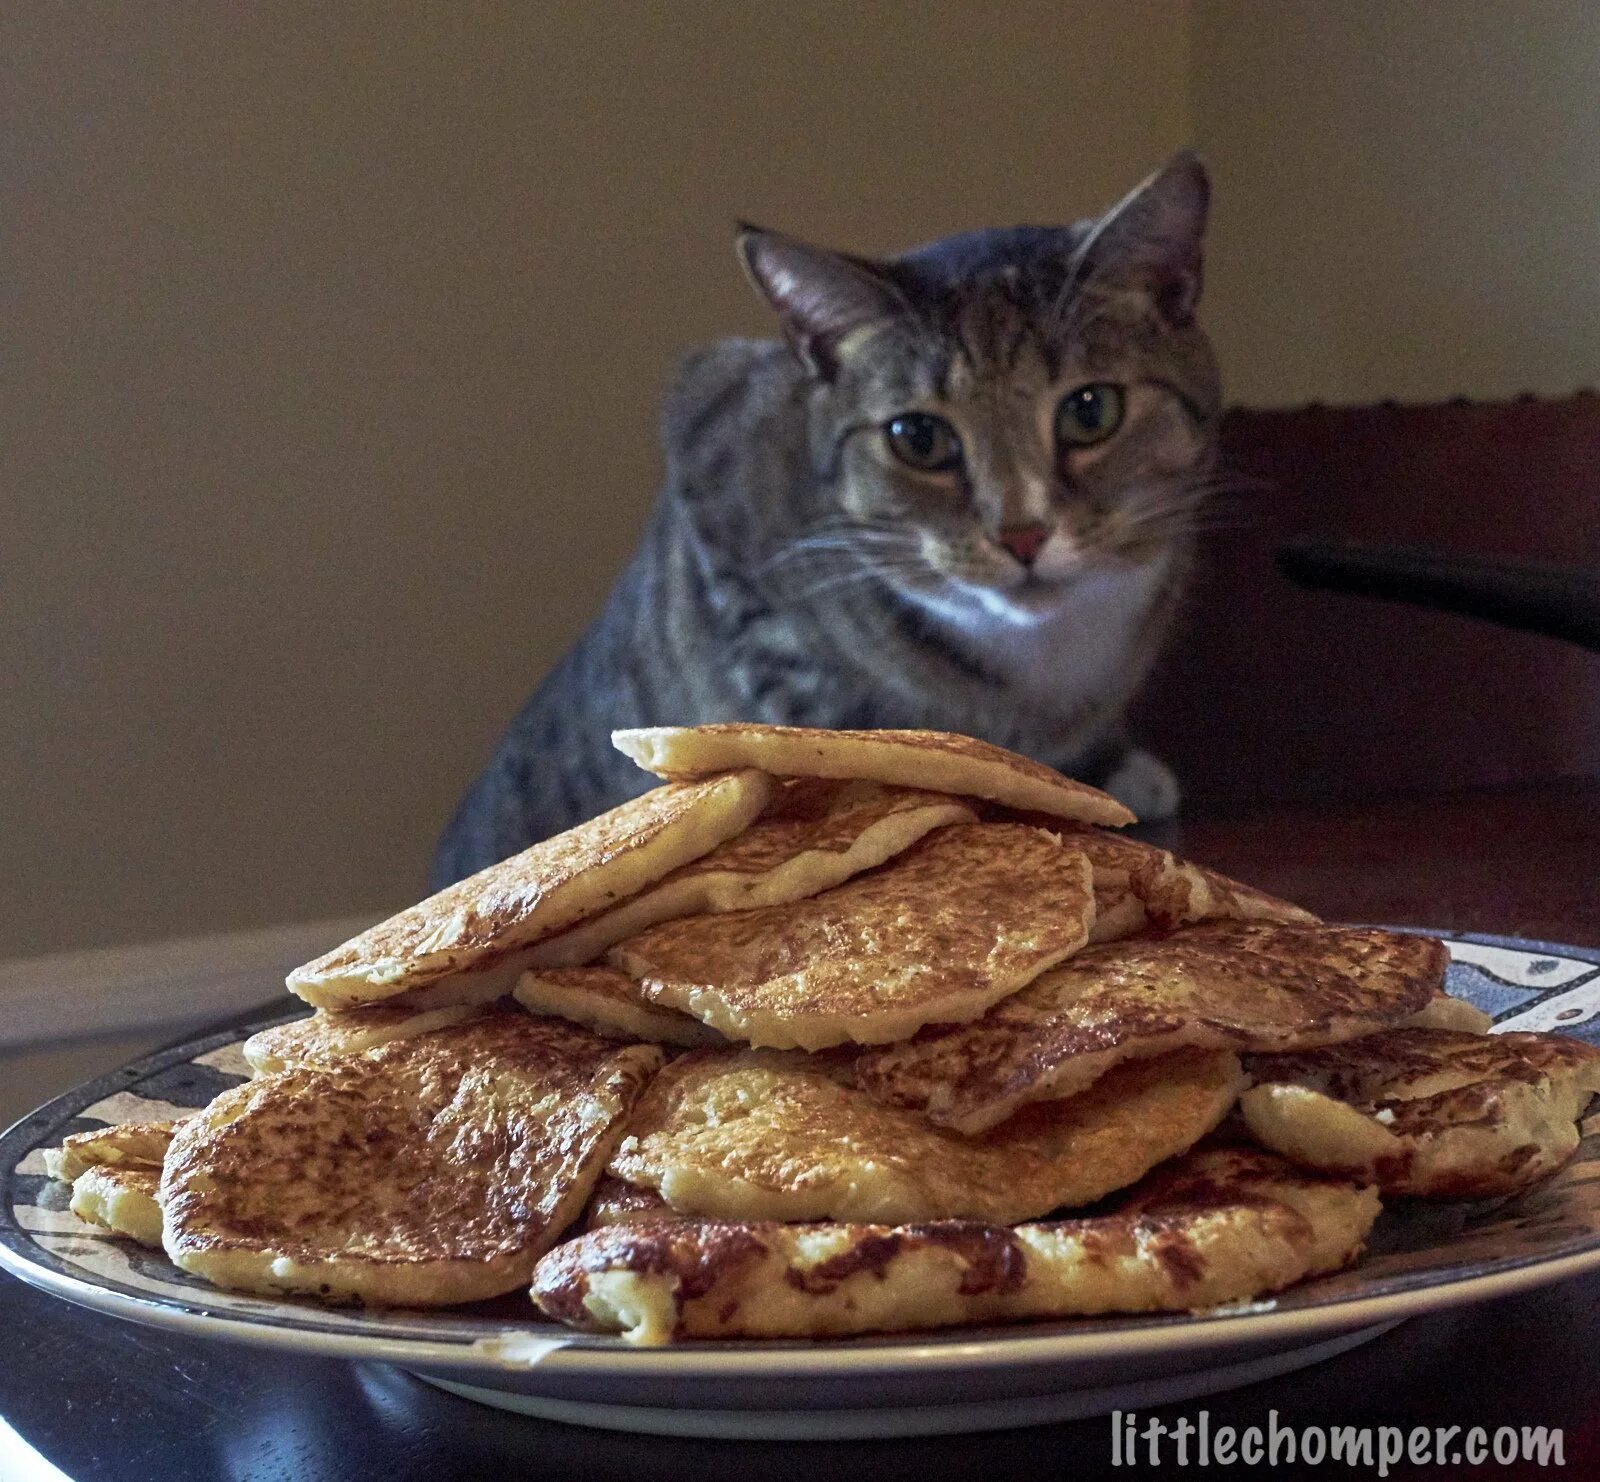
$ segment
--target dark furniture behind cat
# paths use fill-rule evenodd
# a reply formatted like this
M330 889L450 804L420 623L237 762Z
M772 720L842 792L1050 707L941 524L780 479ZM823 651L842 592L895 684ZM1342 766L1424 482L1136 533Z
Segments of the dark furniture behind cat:
M1299 589L1276 570L1273 552L1288 537L1313 535L1600 567L1600 396L1586 391L1566 400L1229 412L1222 427L1225 466L1254 487L1215 505L1193 589L1168 651L1136 707L1132 728L1171 763L1184 784L1188 816L1262 801L1439 791L1600 773L1600 656L1566 643L1390 602Z

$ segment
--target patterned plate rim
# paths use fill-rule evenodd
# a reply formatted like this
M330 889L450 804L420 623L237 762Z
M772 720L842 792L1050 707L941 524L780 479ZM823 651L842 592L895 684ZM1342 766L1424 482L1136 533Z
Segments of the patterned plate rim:
M501 1373L525 1369L616 1375L821 1372L1012 1366L1085 1358L1105 1359L1299 1339L1474 1302L1570 1278L1600 1265L1600 1224L1538 1252L1490 1259L1459 1268L1425 1268L1376 1279L1366 1288L1286 1306L1282 1298L1204 1313L1042 1322L857 1339L689 1342L656 1349L631 1346L619 1338L576 1333L535 1319L523 1324L481 1318L476 1334L443 1340L374 1330L343 1331L332 1312L290 1301L268 1303L272 1315L234 1316L205 1302L141 1295L88 1279L36 1241L14 1214L18 1166L28 1153L52 1143L58 1129L96 1102L161 1071L238 1042L248 1031L289 1016L266 1010L248 1022L168 1046L55 1097L0 1134L0 1270L73 1303L149 1326L320 1356L392 1362L425 1369ZM1528 956L1573 958L1600 970L1600 949L1491 934L1437 931L1446 943L1485 946Z

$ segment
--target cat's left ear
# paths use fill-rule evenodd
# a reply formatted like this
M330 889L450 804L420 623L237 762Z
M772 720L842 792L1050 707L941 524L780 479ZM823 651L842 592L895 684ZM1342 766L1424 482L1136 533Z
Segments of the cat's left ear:
M786 337L809 372L830 380L837 370L839 349L852 334L910 313L910 306L899 288L872 263L812 246L776 232L742 223L737 236L737 250L748 275L778 316Z
M1210 193L1208 174L1197 156L1187 150L1176 155L1100 218L1082 249L1086 266L1137 281L1151 293L1161 314L1175 325L1185 325L1192 320L1202 286L1203 243Z

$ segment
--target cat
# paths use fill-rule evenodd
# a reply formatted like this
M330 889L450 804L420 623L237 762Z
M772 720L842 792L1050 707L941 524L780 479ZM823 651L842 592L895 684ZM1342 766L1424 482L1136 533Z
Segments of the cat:
M843 728L926 727L979 735L1106 788L1145 818L1170 816L1179 797L1167 767L1125 739L1122 712L1151 665L1186 580L1194 520L1213 462L1220 393L1213 351L1195 320L1209 184L1197 158L1179 154L1102 217L1066 227L1020 227L962 233L885 262L830 252L772 231L743 227L737 245L750 277L776 313L784 341L728 340L688 356L665 405L665 482L638 550L599 617L523 707L443 835L432 874L438 888L641 792L654 781L607 744L613 727L743 720Z

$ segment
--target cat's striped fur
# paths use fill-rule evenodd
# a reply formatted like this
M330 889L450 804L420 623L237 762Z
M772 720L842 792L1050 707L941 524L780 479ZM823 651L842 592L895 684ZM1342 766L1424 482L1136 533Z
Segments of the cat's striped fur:
M763 232L744 239L750 270L778 311L789 342L727 341L689 358L668 400L664 422L666 481L638 551L594 624L518 715L444 836L433 874L442 885L608 807L651 783L606 741L614 727L743 719L833 727L929 727L977 734L1093 781L1126 781L1122 712L1157 651L1187 573L1191 516L1208 476L1220 392L1208 343L1193 321L1206 179L1192 158L1180 157L1098 223L968 233L884 264L839 257ZM1123 425L1100 446L1062 449L1048 421L1064 392L1087 383L1124 387ZM913 408L943 417L961 436L960 467L936 475L903 466L885 449L885 424ZM1026 563L1006 542L1020 525L1048 538Z

